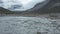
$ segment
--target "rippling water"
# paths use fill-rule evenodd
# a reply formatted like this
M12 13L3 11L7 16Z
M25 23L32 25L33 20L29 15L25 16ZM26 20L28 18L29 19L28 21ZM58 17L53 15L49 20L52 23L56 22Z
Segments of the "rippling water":
M60 34L60 31L59 26L60 28L59 24L60 25L59 23L56 23L56 21L51 21L53 20L49 19L42 17L43 18L39 17L41 18L35 17L0 17L0 34L37 34L37 32L40 32L42 34Z

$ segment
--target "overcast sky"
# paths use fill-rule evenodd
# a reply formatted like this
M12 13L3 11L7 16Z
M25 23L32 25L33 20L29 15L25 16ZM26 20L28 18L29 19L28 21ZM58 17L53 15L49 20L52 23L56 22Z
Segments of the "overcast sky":
M0 6L1 6L8 9L9 7L10 9L12 5L21 5L23 6L19 9L13 9L16 10L26 10L34 7L37 3L45 1L46 0L0 0L0 1L4 2L0 4Z

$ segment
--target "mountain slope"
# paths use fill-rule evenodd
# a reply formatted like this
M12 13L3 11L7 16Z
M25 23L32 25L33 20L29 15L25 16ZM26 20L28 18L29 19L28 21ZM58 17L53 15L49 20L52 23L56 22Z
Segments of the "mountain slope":
M60 8L57 7L60 7L60 0L50 0L46 1L44 4L43 2L41 6L41 3L35 4L37 5L33 8L26 11L29 11L26 13L52 13L56 12L54 13L58 12L59 13L60 12ZM46 3L46 4L45 5L45 3Z
M0 14L12 14L13 12L9 10L5 9L1 7L0 8Z

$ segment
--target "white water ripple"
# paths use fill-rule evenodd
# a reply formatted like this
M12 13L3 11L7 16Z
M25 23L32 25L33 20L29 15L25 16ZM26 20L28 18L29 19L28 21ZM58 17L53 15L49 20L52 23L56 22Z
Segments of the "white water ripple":
M31 17L0 17L0 34L36 34L37 32L41 32L43 34L43 33L45 34L59 34L59 31L57 29L56 31L54 26L53 28L54 25L52 21L50 20L52 19L43 18ZM55 26L57 26L56 23ZM48 32L46 33L43 32Z

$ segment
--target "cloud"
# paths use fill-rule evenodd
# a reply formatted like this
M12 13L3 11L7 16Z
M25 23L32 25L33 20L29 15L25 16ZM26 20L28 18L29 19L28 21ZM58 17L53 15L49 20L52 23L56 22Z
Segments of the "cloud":
M22 10L22 11L27 10L33 8L37 3L45 1L46 0L0 0L4 3L2 4L0 4L2 7L6 8L6 9L10 8L10 10L13 6L14 5L18 6L19 5L23 8L21 8L17 9L19 8L17 8L12 11L17 10L15 11ZM4 6L2 6L2 5L3 5ZM21 5L22 5L23 6L21 6Z

